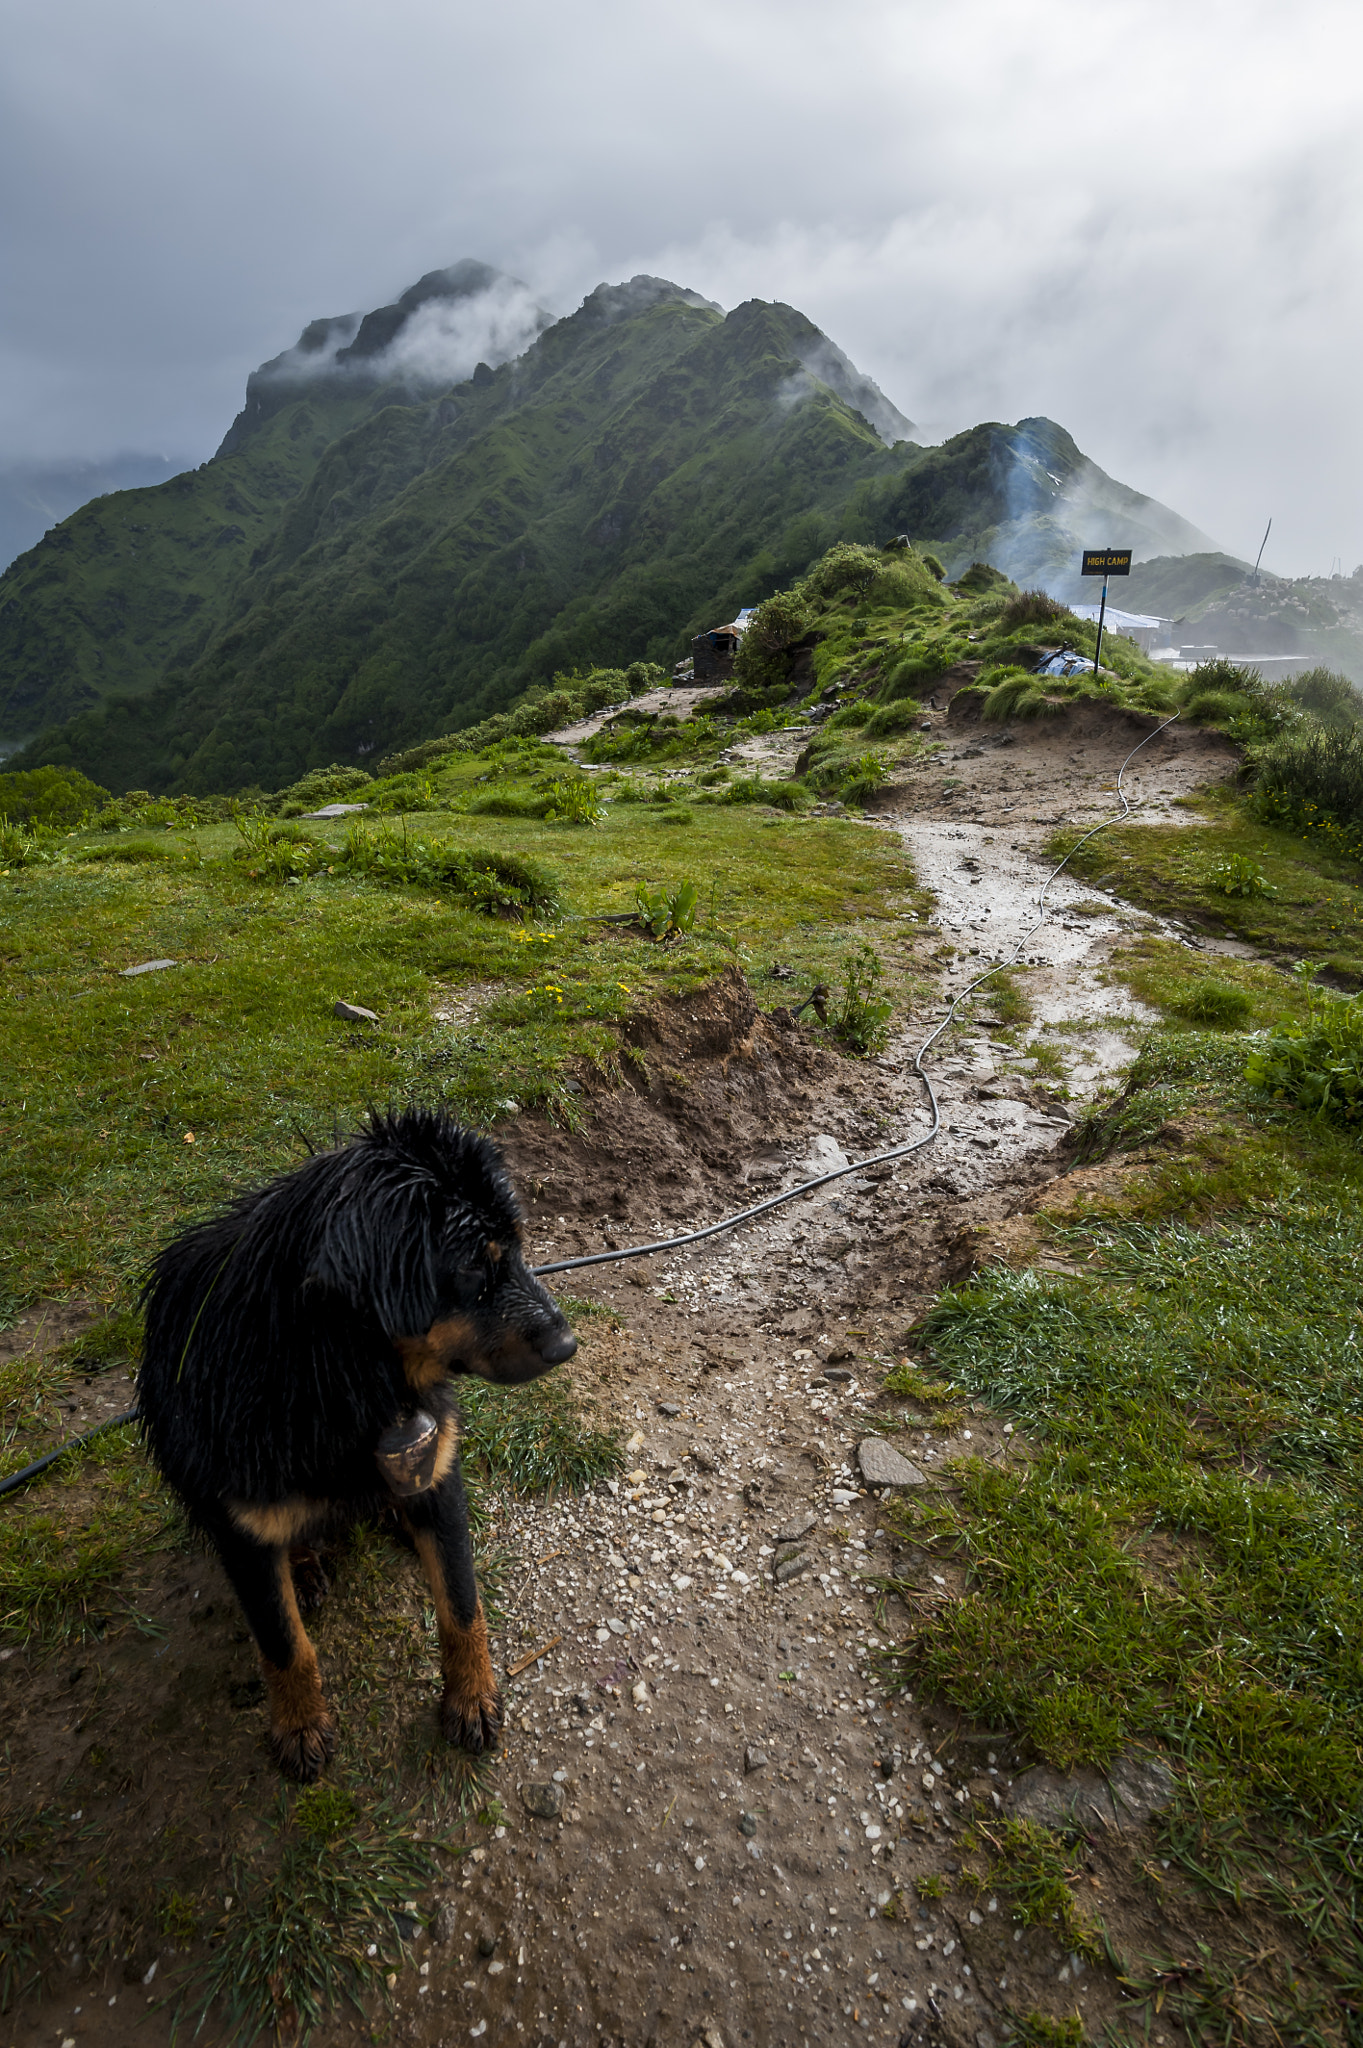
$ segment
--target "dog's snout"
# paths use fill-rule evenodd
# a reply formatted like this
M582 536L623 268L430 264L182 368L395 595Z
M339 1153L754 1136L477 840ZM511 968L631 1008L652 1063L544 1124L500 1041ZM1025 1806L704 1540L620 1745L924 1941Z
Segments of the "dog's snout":
M574 1356L577 1349L577 1340L571 1329L565 1328L549 1331L537 1340L536 1348L547 1366L555 1366L566 1362Z

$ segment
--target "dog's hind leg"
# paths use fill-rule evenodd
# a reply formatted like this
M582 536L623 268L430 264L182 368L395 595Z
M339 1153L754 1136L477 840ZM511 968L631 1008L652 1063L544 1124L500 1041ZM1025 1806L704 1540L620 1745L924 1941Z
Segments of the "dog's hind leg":
M323 1698L317 1657L301 1620L288 1546L263 1544L232 1525L219 1525L211 1533L259 1649L270 1706L270 1746L278 1767L286 1775L304 1784L314 1781L335 1748L335 1722Z
M474 1754L497 1748L504 1712L489 1654L487 1629L478 1595L473 1567L466 1499L457 1463L434 1489L403 1503L403 1511L431 1589L439 1632L444 1689L441 1707L441 1730L447 1740Z

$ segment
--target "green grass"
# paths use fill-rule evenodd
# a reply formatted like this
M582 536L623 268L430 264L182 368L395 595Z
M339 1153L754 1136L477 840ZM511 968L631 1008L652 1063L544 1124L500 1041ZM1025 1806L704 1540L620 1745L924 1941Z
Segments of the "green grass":
M245 870L231 823L197 828L194 863L119 865L65 861L8 877L3 948L12 1000L0 1116L5 1144L0 1190L13 1225L0 1254L0 1286L18 1301L83 1292L124 1309L136 1272L161 1233L351 1126L367 1102L441 1096L475 1123L538 1105L568 1121L575 1100L563 1087L576 1063L610 1064L618 1041L613 1026L652 997L699 986L729 963L788 957L801 990L836 977L843 954L890 921L914 884L904 856L881 835L843 818L778 824L741 805L705 807L662 845L638 806L610 805L600 828L566 833L539 819L501 819L493 850L502 862L555 870L565 908L549 925L481 914L439 880L408 883L319 865L300 883ZM593 917L633 913L638 887L674 887L692 878L703 910L695 931L669 946ZM449 809L422 815L421 837L459 854L488 846L490 821ZM432 1013L471 982L486 990L476 1021L443 1025ZM444 775L444 802L457 802L484 769L469 757ZM331 1015L338 997L377 1011L379 1027L348 1024ZM294 825L309 850L342 843L334 827ZM119 970L149 958L174 958L176 968L127 980Z
M1117 889L1126 899L1157 913L1182 919L1199 929L1244 940L1272 955L1318 959L1336 979L1351 987L1363 983L1363 904L1357 864L1284 828L1260 821L1248 803L1208 790L1197 797L1198 809L1211 813L1209 821L1180 827L1114 826L1076 853L1071 866L1075 876ZM1269 893L1227 893L1223 876L1237 862L1261 874ZM1061 833L1052 838L1049 849L1058 860L1072 848L1074 835ZM1218 962L1217 975L1225 975L1231 964Z
M1105 1953L1102 1933L1078 1906L1072 1886L1081 1873L1082 1859L1053 1830L1024 1819L1008 1819L995 1822L976 1822L965 1835L961 1846L984 1863L983 1869L970 1867L964 1881L978 1895L992 1890L1003 1893L1018 1925L1046 1927L1066 1950L1096 1961Z
M1356 1338L1363 1316L1363 1161L1351 1137L1264 1096L1244 1079L1246 1040L1218 1030L1156 1034L1117 1103L1089 1120L1089 1156L1139 1150L1143 1166L1122 1188L1077 1192L1047 1220L1048 1240L1081 1274L987 1268L941 1297L926 1319L914 1392L953 1391L1017 1422L1031 1450L1002 1464L960 1460L950 1490L896 1509L904 1536L967 1569L965 1592L925 1617L887 1666L904 1683L991 1727L1009 1727L1056 1769L1109 1765L1130 1742L1153 1744L1173 1761L1180 1789L1163 1850L1209 1896L1256 1899L1281 1922L1287 1946L1277 1962L1267 1949L1237 1974L1226 1951L1189 1963L1187 1977L1158 1981L1130 1965L1132 1996L1176 1996L1193 2040L1248 2042L1261 2034L1233 2019L1235 1981L1246 2009L1274 2015L1282 2038L1338 2041L1324 2017L1360 1984L1355 1816L1363 1795L1363 1674L1356 1619L1363 1597L1363 1385ZM1306 1001L1294 984L1273 976L1282 1008Z
M223 1884L233 1903L218 1919L207 1954L198 1957L177 2003L177 2021L203 2023L211 2010L227 2026L227 2040L247 2048L263 2034L304 2043L319 2024L334 2020L345 2003L362 2015L365 1996L386 1997L388 1974L405 1962L404 1907L409 1895L429 1887L439 1868L431 1845L411 1838L400 1814L363 1803L356 1793L326 1784L301 1793L293 1802L281 1791L274 1830L279 1844L270 1868L235 1866Z
M186 1541L180 1510L142 1456L134 1428L129 1424L66 1454L49 1472L5 1500L0 1517L0 1635L7 1643L53 1645L105 1633L112 1624L144 1626L135 1604L141 1580L157 1554ZM7 1448L4 1471L13 1471L30 1461L40 1448L16 1436Z
M530 1386L508 1390L470 1381L459 1392L463 1426L462 1460L467 1470L484 1475L500 1487L522 1495L553 1490L576 1492L621 1469L624 1461L619 1429L595 1429L585 1420L566 1376L556 1374Z

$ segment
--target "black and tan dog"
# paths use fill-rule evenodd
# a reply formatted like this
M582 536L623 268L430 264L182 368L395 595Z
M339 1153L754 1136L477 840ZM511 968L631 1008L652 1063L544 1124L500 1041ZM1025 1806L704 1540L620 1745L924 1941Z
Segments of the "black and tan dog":
M157 1466L218 1551L259 1647L269 1694L271 1747L282 1770L301 1781L314 1779L335 1745L335 1724L323 1697L316 1656L300 1618L299 1591L323 1580L311 1543L335 1522L386 1507L401 1513L435 1598L444 1683L440 1725L447 1739L474 1752L496 1745L502 1716L472 1564L452 1380L467 1373L504 1385L530 1381L572 1356L577 1344L556 1304L527 1268L520 1245L520 1208L493 1145L438 1113L410 1111L372 1119L351 1144L306 1163L168 1243L153 1262L145 1288L146 1340L139 1385L144 1431Z

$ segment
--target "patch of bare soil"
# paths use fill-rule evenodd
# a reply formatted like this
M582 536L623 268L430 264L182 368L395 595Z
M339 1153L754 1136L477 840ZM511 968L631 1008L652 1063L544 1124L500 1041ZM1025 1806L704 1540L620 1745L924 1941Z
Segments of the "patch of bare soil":
M493 1536L517 1554L493 1654L509 1680L506 1746L494 1783L506 1812L430 1897L389 2017L336 2014L323 2048L365 2038L440 2048L468 2040L563 2048L872 2042L994 2048L1018 2012L1079 2013L1092 2033L1122 2010L1116 1978L1012 1923L1004 1900L954 1892L963 1828L1056 1797L1007 1730L981 1730L884 1690L876 1657L962 1584L886 1534L881 1496L861 1476L858 1446L888 1437L933 1487L961 1452L1007 1461L1028 1452L986 1412L964 1408L935 1427L883 1391L884 1372L939 1286L1003 1245L1070 1164L1069 1121L1129 1058L1135 1011L1102 978L1133 913L1109 894L1099 915L1064 918L1065 891L1026 982L1043 1014L1066 1019L1067 1096L981 1026L935 1065L945 1124L937 1144L899 1163L855 1174L700 1246L564 1276L555 1285L604 1312L581 1317L575 1384L628 1441L625 1474L579 1498L517 1502ZM156 1902L175 1889L218 1909L230 1857L258 1854L276 1786L265 1758L254 1656L214 1564L178 1551L138 1597L162 1635L124 1631L59 1657L5 1663L11 1799L36 1797L54 1813L75 1892L46 1989L15 2021L16 2043L163 2042L168 2023L142 1982L154 1962L173 1984L180 1962ZM585 1074L576 1131L521 1118L505 1143L543 1261L702 1224L844 1158L863 1158L928 1127L911 1061L929 1020L912 1020L884 1059L852 1064L816 1045L787 1017L762 1015L734 973L697 997L658 1005L635 1020L618 1086ZM937 924L961 946L947 988L978 972L1033 915L1042 841L1058 813L1091 816L1131 739L1125 722L1082 715L961 752L965 802L909 784L883 813L938 894ZM384 1563L388 1621L377 1645L344 1569L316 1637L350 1760L419 1758L434 1735L435 1675L414 1574ZM1118 1949L1133 1957L1220 1941L1223 1926L1154 1861L1147 1803L1083 1820L1084 1882ZM1190 736L1146 767L1161 789L1191 789L1221 757ZM908 1602L879 1591L887 1575L905 1582ZM1146 1546L1152 1573L1179 1568Z

